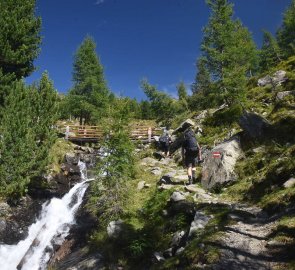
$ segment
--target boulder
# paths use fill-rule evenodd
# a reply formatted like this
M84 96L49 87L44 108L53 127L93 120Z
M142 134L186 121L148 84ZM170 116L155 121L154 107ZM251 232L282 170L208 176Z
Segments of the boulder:
M295 90L293 91L286 91L278 92L276 96L276 100L278 101L283 100L286 96L295 95Z
M76 153L72 152L68 153L66 153L65 157L66 163L74 165L77 165L79 161L79 157Z
M184 241L185 232L183 231L179 231L177 232L173 235L173 237L171 242L171 246L174 247L180 247L181 245Z
M197 211L195 214L194 219L192 222L190 227L188 236L190 237L194 234L201 229L205 229L204 228L207 224L211 218L212 217L207 216L202 212L201 211Z
M174 191L170 198L171 203L172 202L176 202L183 201L186 199L186 196L182 193L178 191Z
M245 111L239 120L239 124L241 127L250 138L255 139L259 139L264 137L270 129L271 125L266 119L259 115L254 113Z
M239 159L242 154L239 137L235 136L229 140L213 148L204 160L202 171L201 183L203 187L210 190L218 188L225 184L236 180L236 176L234 172L234 168L237 160Z
M280 85L288 79L286 76L286 71L281 70L274 72L273 76L267 75L264 77L259 79L258 82L258 86L264 87L265 86L269 85L274 86L278 86Z
M118 220L116 221L112 221L108 224L107 229L107 233L110 238L118 238L120 235L122 233L124 224L122 220Z
M294 186L295 186L295 178L291 177L293 178L291 178L288 180L283 184L284 188L290 188Z
M139 190L142 190L145 186L145 181L140 181L137 186L138 191Z

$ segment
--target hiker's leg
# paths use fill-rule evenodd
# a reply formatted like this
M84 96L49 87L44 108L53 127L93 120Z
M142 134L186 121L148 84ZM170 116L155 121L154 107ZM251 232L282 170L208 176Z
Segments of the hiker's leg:
M190 165L187 167L188 180L188 184L192 184L192 164L188 164Z
M195 182L196 180L196 167L192 167L192 181Z

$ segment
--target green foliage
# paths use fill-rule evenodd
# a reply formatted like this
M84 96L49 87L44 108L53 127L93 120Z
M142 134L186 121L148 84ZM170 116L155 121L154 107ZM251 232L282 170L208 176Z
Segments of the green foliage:
M103 72L103 68L95 51L96 45L94 41L91 37L87 36L78 49L74 57L73 76L74 86L65 100L64 104L68 111L75 117L79 117L81 125L83 120L87 123L98 121L105 114L105 110L110 98L110 93L107 87Z
M53 87L52 83L48 78L46 73L37 85L27 88L22 81L15 82L11 85L11 89L6 101L2 116L1 131L1 149L0 170L1 188L0 193L13 198L16 198L26 193L28 185L32 178L40 175L44 170L48 162L48 153L55 139L55 133L52 128L56 120L56 92Z
M215 92L216 98L220 101L224 101L229 105L230 105L238 101L244 101L247 78L246 77L251 71L254 68L256 60L256 50L255 45L248 30L242 25L240 21L232 19L233 13L233 6L226 0L207 0L208 4L211 9L211 13L208 24L204 29L204 36L201 48L203 55L200 64L205 65L210 74L210 78L215 85ZM208 75L204 80L204 81L208 80Z
M151 104L149 101L143 100L145 101L141 101L139 105L140 107L140 118L146 120L153 119L155 118L154 111L153 112Z
M192 90L193 94L189 101L189 107L196 110L201 109L209 108L213 107L217 105L218 101L216 97L214 89L214 85L211 81L210 73L208 68L207 61L205 57L200 57L197 62L197 73L195 79L195 81L192 86Z
M290 5L289 7L284 14L283 23L279 30L278 29L277 35L278 43L280 47L285 58L292 56L295 54L295 0L292 0Z
M121 216L126 194L126 182L132 178L134 174L134 168L133 145L129 138L129 133L128 129L129 117L128 111L125 110L126 104L126 100L122 99L116 99L107 109L107 113L108 117L103 120L103 126L105 130L105 136L101 144L102 148L105 152L105 156L97 163L97 180L92 185L90 202L88 206L95 212L100 212L101 214L100 218L102 223L106 223L111 219L117 219ZM97 207L97 201L98 199L101 203L100 207Z
M142 80L141 85L141 87L151 103L151 107L155 116L158 121L162 121L164 125L170 126L172 120L174 116L188 109L182 105L182 104L165 93L157 90L155 86L149 84L147 80Z
M270 69L277 65L281 60L281 52L276 40L275 39L270 32L266 31L263 31L263 42L262 47L259 53L260 61L260 69L261 71L265 71Z
M34 69L33 62L39 53L39 46L41 42L40 32L41 26L41 19L35 16L35 8L36 0L2 0L0 3L0 26L1 30L0 35L0 68L4 75L14 73L18 79L30 75Z

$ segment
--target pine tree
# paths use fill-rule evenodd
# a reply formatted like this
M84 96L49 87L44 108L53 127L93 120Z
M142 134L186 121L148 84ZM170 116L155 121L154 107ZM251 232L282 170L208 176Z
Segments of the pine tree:
M22 195L27 191L27 187L33 174L36 156L35 150L37 147L32 127L35 124L32 120L31 114L32 112L29 92L22 81L18 81L13 83L9 94L6 100L5 109L2 116L1 131L1 147L0 170L0 182L1 180L0 190L1 194L12 197L18 197Z
M72 108L74 112L79 112L81 125L83 117L87 123L93 118L99 118L104 111L109 98L109 91L107 87L103 72L103 68L95 51L96 45L94 41L91 37L87 36L78 49L75 55L74 59L73 76L74 86L70 93L70 100L73 104Z
M211 13L208 24L204 29L204 37L201 48L203 53L202 57L206 59L207 66L210 73L210 77L215 85L215 89L218 89L217 96L219 102L223 101L229 105L233 104L237 101L242 101L245 97L245 93L247 77L246 76L250 74L255 62L256 51L254 43L248 30L243 26L239 20L233 20L233 5L226 0L207 0L208 4L211 9Z
M12 83L10 92L7 97L2 117L1 130L2 137L0 142L1 146L0 167L0 176L1 182L0 193L12 197L18 197L26 193L29 183L33 178L42 174L48 164L48 152L55 139L55 132L53 128L57 118L56 109L56 102L57 94L53 87L52 83L49 79L47 74L44 74L38 84L27 88L22 81L17 81Z
M281 60L281 54L280 49L275 38L274 38L270 32L264 30L263 35L263 43L259 54L260 58L260 70L263 71L268 70L272 67L279 63Z
M41 18L35 16L35 0L1 0L0 3L0 65L3 75L14 73L17 79L30 75L34 69L33 62L39 53L39 46L41 42L40 32L41 26Z
M295 0L292 0L292 1L289 7L284 14L283 23L277 33L277 37L278 43L285 57L286 58L290 56L295 55Z
M31 99L32 117L32 121L35 123L32 128L34 134L37 147L36 153L37 173L40 174L45 168L48 163L48 155L49 151L56 139L56 133L53 127L58 119L58 106L57 108L58 95L53 85L53 82L50 80L47 72L43 73L39 83L32 87L30 93Z

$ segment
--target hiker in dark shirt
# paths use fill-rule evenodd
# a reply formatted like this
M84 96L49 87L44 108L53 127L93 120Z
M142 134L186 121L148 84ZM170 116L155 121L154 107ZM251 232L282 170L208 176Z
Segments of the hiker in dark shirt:
M160 148L164 153L164 156L167 157L169 156L169 147L171 142L171 138L168 132L168 131L165 130L162 136L159 138Z
M196 139L196 137L194 131L190 128L188 128L184 133L184 138L182 146L182 159L187 169L188 179L188 184L193 184L194 181L195 183L196 177L196 165L200 160L201 162L201 149Z

